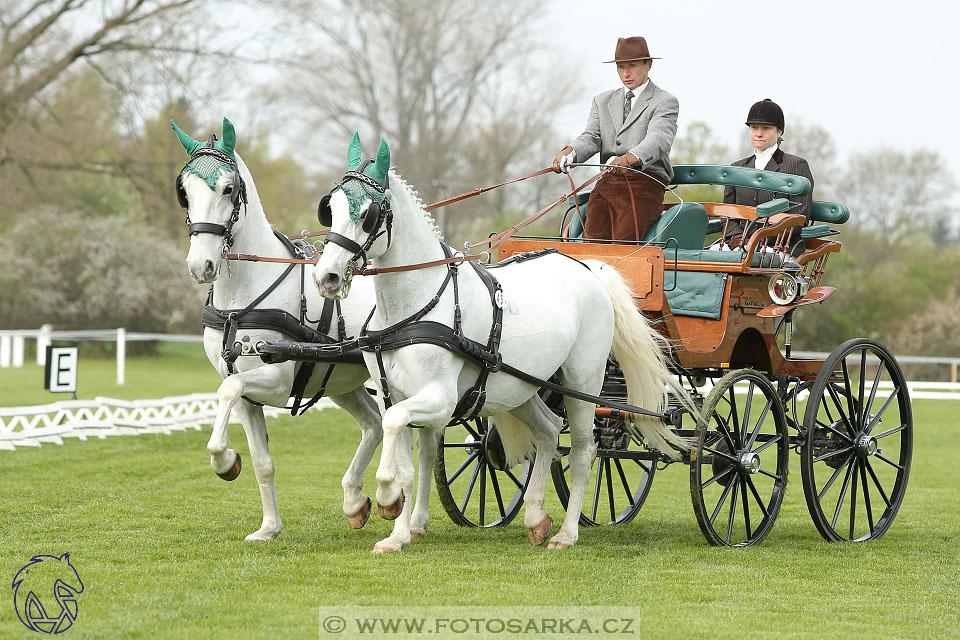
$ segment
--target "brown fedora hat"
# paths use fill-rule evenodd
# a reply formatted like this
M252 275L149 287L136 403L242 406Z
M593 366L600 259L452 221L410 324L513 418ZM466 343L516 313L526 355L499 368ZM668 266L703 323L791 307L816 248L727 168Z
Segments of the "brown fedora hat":
M619 38L616 48L614 60L606 61L603 63L610 63L652 59L661 59L657 57L650 56L647 44L644 37L635 36L627 38Z

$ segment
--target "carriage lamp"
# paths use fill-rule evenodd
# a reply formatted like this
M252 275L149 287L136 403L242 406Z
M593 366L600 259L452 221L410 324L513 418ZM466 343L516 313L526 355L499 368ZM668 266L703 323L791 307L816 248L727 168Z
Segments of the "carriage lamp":
M780 273L770 279L768 287L769 293L773 302L780 305L786 305L790 304L807 293L809 286L809 280L802 276L789 273Z

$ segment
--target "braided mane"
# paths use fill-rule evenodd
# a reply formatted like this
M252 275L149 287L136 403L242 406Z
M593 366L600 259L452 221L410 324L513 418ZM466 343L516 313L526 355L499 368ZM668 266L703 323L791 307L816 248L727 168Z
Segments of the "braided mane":
M441 241L443 240L442 233L435 219L430 212L427 211L424 204L417 191L398 174L395 170L391 170L392 175L392 180L396 180L402 188L402 193L410 197L413 202L419 209L427 222L433 230L437 238Z

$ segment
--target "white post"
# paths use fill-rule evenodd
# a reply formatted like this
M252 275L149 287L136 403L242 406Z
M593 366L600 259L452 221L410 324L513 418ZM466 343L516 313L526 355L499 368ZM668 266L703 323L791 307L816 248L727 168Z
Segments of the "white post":
M37 346L36 361L39 366L44 366L46 363L46 347L51 344L51 339L50 335L53 327L49 324L43 324L40 329L37 338Z
M0 367L5 368L9 367L11 363L11 335L7 333L0 333Z
M21 334L16 334L13 336L12 361L12 366L18 368L22 368L24 361L24 336Z
M125 381L125 350L126 332L125 328L118 328L117 331L116 347L117 357L117 385L120 386L124 385Z

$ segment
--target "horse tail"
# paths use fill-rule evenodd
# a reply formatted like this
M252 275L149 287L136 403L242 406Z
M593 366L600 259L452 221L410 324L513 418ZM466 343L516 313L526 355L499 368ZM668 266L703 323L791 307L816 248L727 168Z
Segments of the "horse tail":
M696 416L698 412L691 397L671 373L665 355L670 346L669 340L656 331L635 305L632 292L615 268L602 262L589 260L585 262L600 281L610 298L614 311L614 332L612 350L626 380L629 403L661 414L666 407L671 392L679 401ZM659 419L646 416L636 416L631 425L644 437L651 446L674 460L681 460L675 447L688 452L694 444L690 439L677 436Z
M511 467L522 462L526 458L533 459L536 450L531 430L525 423L508 413L503 413L492 417L491 422L496 425L506 456L507 465Z

